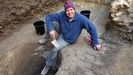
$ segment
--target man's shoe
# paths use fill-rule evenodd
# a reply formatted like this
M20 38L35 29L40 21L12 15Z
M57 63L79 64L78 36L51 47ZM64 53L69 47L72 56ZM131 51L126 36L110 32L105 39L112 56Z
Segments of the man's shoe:
M50 68L51 67L46 64L44 68L41 73L41 75L46 75Z
M42 44L46 44L49 40L51 38L47 37L44 37L37 42L42 45Z

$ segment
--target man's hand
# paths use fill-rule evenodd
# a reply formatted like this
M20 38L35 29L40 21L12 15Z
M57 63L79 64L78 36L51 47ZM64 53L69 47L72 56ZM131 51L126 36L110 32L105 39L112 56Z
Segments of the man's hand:
M51 38L56 39L56 35L59 34L57 32L53 30L54 31L50 31L49 34Z
M94 49L99 50L102 48L102 45L98 44L99 45L95 45L94 48Z

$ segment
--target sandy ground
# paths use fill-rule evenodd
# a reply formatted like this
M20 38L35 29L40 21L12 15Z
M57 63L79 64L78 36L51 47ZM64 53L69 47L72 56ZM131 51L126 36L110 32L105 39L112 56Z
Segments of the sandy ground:
M131 44L121 42L116 43L108 41L103 41L103 39L101 39L103 44L106 46L107 46L108 49L98 52L94 50L89 46L88 46L83 37L87 34L86 31L83 30L83 31L77 43L73 45L67 47L61 52L64 54L63 57L62 65L57 74L57 75L133 75L133 71L132 73L133 67L132 63L133 61L133 48ZM23 24L21 28L16 30L15 32L9 35L10 36L4 39L4 40L0 42L0 75L35 75L40 72L43 63L43 52L45 52L52 46L47 45L43 46L42 45L38 45L38 40L43 37L36 34L33 24L36 20L40 20L39 19L35 19L31 21L30 21L27 23ZM97 28L99 37L103 36L102 35L105 31L105 23L106 25L108 15L107 8L104 6L92 4L89 4L84 2L78 3L80 2L76 2L78 12L81 10L88 9L92 11L91 16L90 18L96 26ZM86 65L82 64L85 66L89 66L86 68L90 68L84 73L75 74L77 73L74 71L81 71L80 69L84 68L79 66L76 68L70 69L71 72L69 73L63 72L66 70L64 70L68 64L70 64L76 67L78 65L73 63L79 60L76 58L73 58L76 56L71 56L75 53L72 53L72 54L68 56L69 52L70 54L72 50L74 50L77 52L76 57L78 57L82 60L85 58L79 55L82 55L86 52L83 52L87 50L89 51L84 54L88 56L86 61L88 61L90 62ZM65 62L69 60L73 60L74 59L74 62L71 62L67 64ZM55 10L59 10L57 11L63 10L63 8L60 8ZM82 51L80 53L80 50L84 50ZM110 38L114 38L113 36ZM43 19L41 18L40 18L41 20ZM67 71L69 69L68 67ZM116 40L118 39L113 39ZM81 63L83 62L78 62ZM77 68L80 67L79 69Z

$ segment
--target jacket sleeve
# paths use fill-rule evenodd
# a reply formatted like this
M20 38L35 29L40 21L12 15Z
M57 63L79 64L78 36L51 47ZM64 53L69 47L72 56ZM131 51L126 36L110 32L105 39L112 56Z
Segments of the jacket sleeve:
M85 28L90 35L92 40L92 42L94 46L98 44L99 44L98 39L97 31L95 26L90 20L85 17L82 17L82 22L83 28Z
M51 22L56 21L60 22L59 21L59 13L53 13L55 14L50 14L45 17L46 24L47 32L49 32L53 30L54 30L53 23Z

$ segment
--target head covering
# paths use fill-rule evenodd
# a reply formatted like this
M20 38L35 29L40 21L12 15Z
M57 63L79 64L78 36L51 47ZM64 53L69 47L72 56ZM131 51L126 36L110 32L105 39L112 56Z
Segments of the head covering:
M70 0L66 1L64 5L64 9L67 10L67 9L72 7L73 8L75 9L74 4L73 5L72 1L68 1Z

